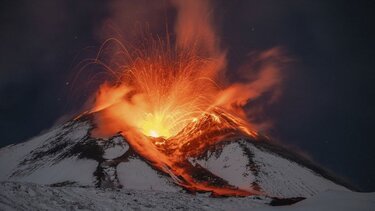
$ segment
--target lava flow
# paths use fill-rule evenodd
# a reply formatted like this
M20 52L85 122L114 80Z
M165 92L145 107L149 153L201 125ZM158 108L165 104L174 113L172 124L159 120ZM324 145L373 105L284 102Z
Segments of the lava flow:
M259 63L260 69L253 75L244 74L239 76L241 82L231 84L224 80L226 64L226 52L220 49L217 37L212 27L211 20L207 19L208 9L207 1L172 1L178 10L178 14L175 30L175 39L171 40L168 34L165 40L155 39L150 36L141 38L141 42L125 46L115 39L110 39L105 42L95 61L111 72L113 79L102 84L97 92L94 104L89 113L95 113L97 127L92 133L97 136L111 136L120 132L134 149L154 167L168 174L174 179L175 183L191 191L208 191L218 195L234 195L243 196L260 193L236 189L228 184L214 185L209 182L200 180L192 176L193 167L188 161L188 157L197 156L209 146L236 135L258 137L251 124L247 119L244 107L249 101L256 98L276 87L279 83L279 69L275 60L280 57L279 49L272 49L256 56L255 62ZM119 65L115 69L110 65L100 60L100 54L114 42L121 48L112 55L122 58L123 64Z

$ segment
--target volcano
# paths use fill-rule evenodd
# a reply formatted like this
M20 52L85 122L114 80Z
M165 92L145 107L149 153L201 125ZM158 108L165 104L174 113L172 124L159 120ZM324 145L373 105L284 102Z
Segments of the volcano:
M45 134L24 143L3 148L0 152L0 180L35 183L52 187L74 187L122 189L130 190L201 193L217 197L237 196L242 197L256 196L274 200L283 198L288 200L271 202L281 204L295 202L327 190L347 191L349 187L309 161L273 143L266 137L258 133L257 121L253 122L251 116L259 116L256 106L248 105L261 97L268 105L275 101L280 93L282 76L281 71L288 60L281 48L276 47L260 52L253 52L244 70L233 71L238 74L238 79L228 80L226 71L232 71L228 68L227 51L223 49L210 17L209 3L201 1L177 1L172 3L177 10L177 19L175 23L175 33L171 36L167 26L165 36L156 36L151 33L140 34L133 42L121 42L120 38L108 38L99 49L95 57L81 62L71 87L78 86L79 77L85 75L82 81L89 83L98 79L97 87L87 101L82 113L70 121L53 129ZM104 70L91 76L82 72L93 70L90 65L97 65ZM199 9L192 22L190 13Z
M260 136L252 137L230 128L210 131L201 134L193 130L199 128L187 126L184 130L190 131L190 136L184 137L187 141L176 148L175 143L160 145L167 140L160 138L152 138L152 143L165 155L173 154L177 149L180 156L184 158L177 164L198 184L203 184L213 189L207 190L190 188L183 177L174 173L170 166L164 166L162 171L151 161L137 152L129 142L120 133L107 139L95 138L90 134L96 127L93 114L89 114L70 121L26 142L5 147L0 150L0 181L30 182L54 187L71 186L120 189L153 190L169 192L185 192L196 193L209 192L214 196L227 194L221 194L220 189L233 190L234 195L243 193L274 198L293 198L297 197L306 198L327 190L347 190L351 188L311 162L292 152L269 141L266 137ZM202 127L207 124L214 125L212 118L208 117L196 123ZM208 140L201 144L203 139ZM221 141L208 141L217 139Z

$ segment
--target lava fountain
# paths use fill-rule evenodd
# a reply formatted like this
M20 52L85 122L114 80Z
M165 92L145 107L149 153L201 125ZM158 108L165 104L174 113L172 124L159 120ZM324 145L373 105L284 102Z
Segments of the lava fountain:
M198 155L211 145L234 136L250 136L256 139L257 135L251 122L247 120L244 108L248 101L256 98L273 89L279 85L279 61L281 57L279 49L275 48L254 56L252 62L257 64L258 68L257 73L239 75L240 82L230 84L225 78L226 52L220 49L217 36L214 32L211 20L207 18L208 10L208 1L172 1L178 10L178 14L175 30L175 39L171 40L168 32L165 39L149 35L141 37L140 42L125 45L116 39L112 38L105 41L97 56L92 62L102 66L112 75L111 79L102 84L96 94L95 101L92 107L88 112L95 114L97 127L93 132L94 136L106 137L121 133L133 148L155 168L164 172L172 177L175 183L191 191L208 191L218 195L232 195L243 196L260 193L256 191L252 192L236 189L228 185L217 186L204 181L200 181L192 176L192 165L187 161L189 157ZM100 55L114 44L118 47L112 54L110 62L105 62Z

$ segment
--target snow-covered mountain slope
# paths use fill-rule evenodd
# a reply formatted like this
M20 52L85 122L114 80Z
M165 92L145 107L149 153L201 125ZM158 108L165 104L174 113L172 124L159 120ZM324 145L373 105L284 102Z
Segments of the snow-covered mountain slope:
M172 179L155 170L134 152L129 146L122 136L115 136L107 140L91 138L90 133L92 126L87 118L86 119L81 121L73 121L56 128L45 134L34 138L22 144L12 145L0 149L0 181L18 181L57 186L69 185L72 186L86 186L112 188L152 189L166 191L177 191L181 189L173 184Z
M198 158L189 160L192 162L200 165L214 174L230 182L230 184L245 190L255 190L266 193L268 196L279 197L297 197L295 196L307 197L312 196L319 192L329 189L338 190L347 190L347 188L337 184L303 165L295 161L289 160L281 155L271 151L265 147L261 147L257 142L253 142L246 140L239 140L235 142L229 142L217 145Z
M116 191L108 189L73 187L53 187L45 186L29 183L7 182L0 182L0 210L247 210L259 207L263 207L270 203L270 199L256 196L243 198L214 198L210 197L206 194L201 194L195 195L177 192L177 193L152 190L131 190L123 189ZM34 199L38 199L38 203L35 203Z
M237 198L214 198L210 197L206 194L201 194L193 195L179 192L175 193L169 192L150 190L128 190L124 189L115 191L110 189L101 189L89 187L56 187L44 186L30 183L10 182L0 182L0 210L107 210L218 210L243 210L266 211L282 210L289 211L331 211L335 210L346 211L371 211L375 206L375 193L362 193L343 191L329 191L320 193L315 196L292 205L272 207L272 200L268 198L256 196Z
M21 144L8 146L0 149L0 181L11 181L28 182L53 186L83 186L109 188L120 188L142 190L153 190L175 192L182 190L169 175L157 170L138 154L132 148L120 134L105 140L91 137L90 132L94 126L90 116L86 116L77 120L71 121L44 134ZM217 186L224 184L241 189L258 192L265 196L282 198L297 197L308 197L327 190L349 190L323 171L292 153L269 143L250 139L239 138L229 141L224 141L209 147L198 156L190 156L184 164L188 166L193 178Z

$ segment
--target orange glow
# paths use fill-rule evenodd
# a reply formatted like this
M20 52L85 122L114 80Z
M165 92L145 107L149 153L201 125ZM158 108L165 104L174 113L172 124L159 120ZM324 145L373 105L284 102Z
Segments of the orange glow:
M101 64L112 73L113 79L102 84L96 94L94 105L88 112L95 114L97 126L93 132L94 136L107 137L120 132L133 148L154 167L170 175L178 185L193 191L210 191L219 195L232 195L243 196L260 193L255 191L251 192L237 189L230 186L218 187L207 182L199 181L191 175L192 171L187 159L200 154L209 146L237 135L254 137L258 135L246 117L244 107L250 100L254 99L275 88L280 82L278 63L274 61L279 59L280 51L276 48L255 56L255 62L261 63L261 68L254 74L242 73L239 77L243 81L231 84L224 80L226 61L226 52L219 48L219 43L210 21L207 17L208 11L207 1L188 1L174 0L173 3L179 11L176 27L176 42L172 43L168 36L164 42L161 38L155 39L151 38L143 39L141 43L125 46L115 39L109 39L103 45L95 61ZM118 57L124 62L114 68L100 59L101 54L113 41L121 48L113 53L112 60Z

